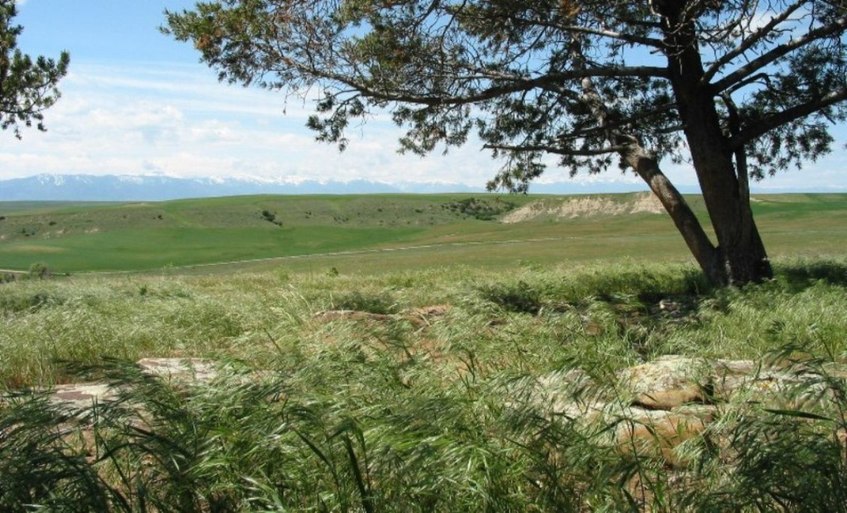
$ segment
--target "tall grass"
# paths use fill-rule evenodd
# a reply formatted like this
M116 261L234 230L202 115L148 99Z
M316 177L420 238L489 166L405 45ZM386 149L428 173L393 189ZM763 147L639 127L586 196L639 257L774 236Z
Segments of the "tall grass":
M661 265L636 268L522 268L505 277L464 267L375 278L275 273L221 277L77 278L3 284L0 373L8 398L0 401L0 510L155 512L304 511L390 512L461 511L844 511L847 382L831 365L845 360L847 265L841 262L785 262L773 282L732 290L708 290L690 267ZM774 359L805 378L796 384L794 407L766 407L743 400L718 405L718 418L703 435L678 448L689 465L683 470L649 454L619 450L609 439L620 419L592 422L553 412L541 383L558 382L557 397L597 395L615 399L614 371L669 352L701 357ZM152 377L127 362L146 356L204 356L221 362L217 379L204 384ZM119 395L82 412L70 412L28 386L91 379L110 381ZM349 307L381 315L326 318L318 312ZM569 384L556 377L579 367L593 385ZM419 316L408 309L434 304L451 305L444 314Z

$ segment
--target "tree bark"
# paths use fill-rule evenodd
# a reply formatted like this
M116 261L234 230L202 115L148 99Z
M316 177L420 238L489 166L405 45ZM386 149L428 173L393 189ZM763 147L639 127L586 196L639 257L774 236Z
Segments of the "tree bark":
M703 79L705 74L698 47L695 25L686 17L684 1L667 0L663 2L656 2L663 17L670 77L698 181L718 241L717 254L720 269L709 275L709 270L704 269L714 283L724 285L738 285L760 281L772 277L772 269L753 218L746 186L746 168L740 160L738 170L733 162L733 152L723 131L712 91Z
M721 283L725 280L718 252L703 229L700 223L682 195L662 172L655 157L644 150L640 145L632 144L620 155L624 160L648 185L667 211L691 252L710 282L715 283Z

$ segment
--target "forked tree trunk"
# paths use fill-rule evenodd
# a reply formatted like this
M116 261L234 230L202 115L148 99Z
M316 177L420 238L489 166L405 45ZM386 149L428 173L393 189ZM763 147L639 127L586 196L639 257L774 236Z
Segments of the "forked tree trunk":
M773 276L764 246L753 218L745 181L739 181L738 173L745 173L746 169L736 170L726 137L721 129L713 98L703 92L696 80L690 80L691 74L682 73L674 84L684 125L684 130L701 190L718 243L717 252L724 276L719 283L724 284L742 284L761 281Z
M715 105L715 93L703 79L704 71L698 46L696 28L691 21L685 19L685 1L664 0L656 2L664 20L670 77L693 163L718 244L715 256L719 269L712 273L704 268L711 280L717 284L742 284L760 281L772 277L772 270L763 244L752 216L747 188L746 168L741 161L737 169Z
M682 195L662 172L655 158L637 145L632 145L622 156L625 160L648 185L670 216L685 242L709 281L716 285L739 285L752 282L759 282L772 276L771 269L749 207L749 196L746 205L746 214L742 214L740 223L729 219L720 232L715 224L715 231L747 243L742 244L714 246L697 218ZM735 204L728 202L730 207L735 206L741 211L745 211L743 193ZM731 208L718 209L721 216ZM715 222L712 216L713 226Z
M743 194L744 186L731 192L719 187L708 189L701 183L704 197L714 230L718 238L719 246L715 247L684 198L660 169L655 158L634 144L622 157L648 185L670 216L685 242L709 281L716 285L740 285L765 280L773 276L763 244L752 216L748 195ZM734 174L728 182L732 183L735 179Z
M636 144L629 144L627 151L620 155L624 160L648 185L670 216L692 254L695 258L709 281L716 284L724 284L726 281L718 252L703 229L700 223L682 195L662 172L655 157Z
M653 5L658 7L664 18L670 78L701 190L718 243L717 247L712 243L683 197L661 171L655 156L644 150L635 136L610 127L607 137L619 150L620 156L648 185L664 206L709 281L716 285L738 285L761 281L772 276L771 268L751 212L743 153L737 153L738 171L733 163L733 153L723 132L714 101L715 95L703 79L704 74L693 23L679 21L684 15L686 1L682 0L655 0ZM583 99L592 110L600 127L607 127L608 111L589 77L582 80ZM581 61L578 54L574 62Z

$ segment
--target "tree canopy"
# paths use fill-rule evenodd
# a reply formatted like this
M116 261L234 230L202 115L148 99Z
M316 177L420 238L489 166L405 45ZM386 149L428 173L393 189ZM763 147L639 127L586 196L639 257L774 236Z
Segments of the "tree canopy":
M28 127L35 123L39 130L45 130L43 122L43 111L52 106L59 98L60 94L57 88L58 81L66 75L69 63L69 53L62 52L58 61L40 56L34 60L17 48L17 39L23 30L21 26L13 23L17 11L14 0L0 0L0 127L5 130L11 128L17 137L21 138L21 126Z
M770 277L770 267L749 208L748 177L760 178L816 158L832 148L831 126L846 119L847 63L844 34L847 23L847 1L655 0L644 2L609 0L220 0L197 3L193 10L167 13L167 28L178 40L192 40L205 62L217 70L221 80L282 90L288 93L318 92L315 115L307 122L321 140L346 146L345 129L352 120L387 110L404 130L400 149L419 154L464 144L473 131L504 165L488 186L525 192L530 181L542 174L550 154L572 173L604 171L615 165L637 172L658 195L706 274L716 283L741 283ZM659 166L663 158L690 162L697 174L717 240L714 244Z

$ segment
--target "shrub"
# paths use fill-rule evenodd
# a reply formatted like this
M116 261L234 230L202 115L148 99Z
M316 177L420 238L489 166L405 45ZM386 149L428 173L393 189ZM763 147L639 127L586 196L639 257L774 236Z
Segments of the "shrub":
M514 284L508 284L500 283L483 286L478 288L480 295L486 300L496 304L506 310L519 313L538 314L542 306L541 295L540 291L523 281L519 281Z
M261 215L263 219L271 223L281 227L283 223L276 218L276 214L266 209L261 211Z
M392 296L386 293L378 294L368 293L364 293L360 291L354 291L337 295L333 299L333 304L335 308L345 310L351 310L360 311L378 314L390 314L396 312L397 306Z
M0 296L0 311L9 313L22 312L30 310L35 311L49 304L61 304L64 300L56 296L43 291L32 293L11 293Z
M498 198L492 201L488 200L473 198L468 198L461 200L444 204L443 208L462 215L475 218L479 220L488 221L493 220L498 216L507 212L515 208L515 204L511 202L502 200Z
M40 263L34 263L30 266L29 271L29 277L35 279L44 279L50 276L51 273L47 264L39 262Z

